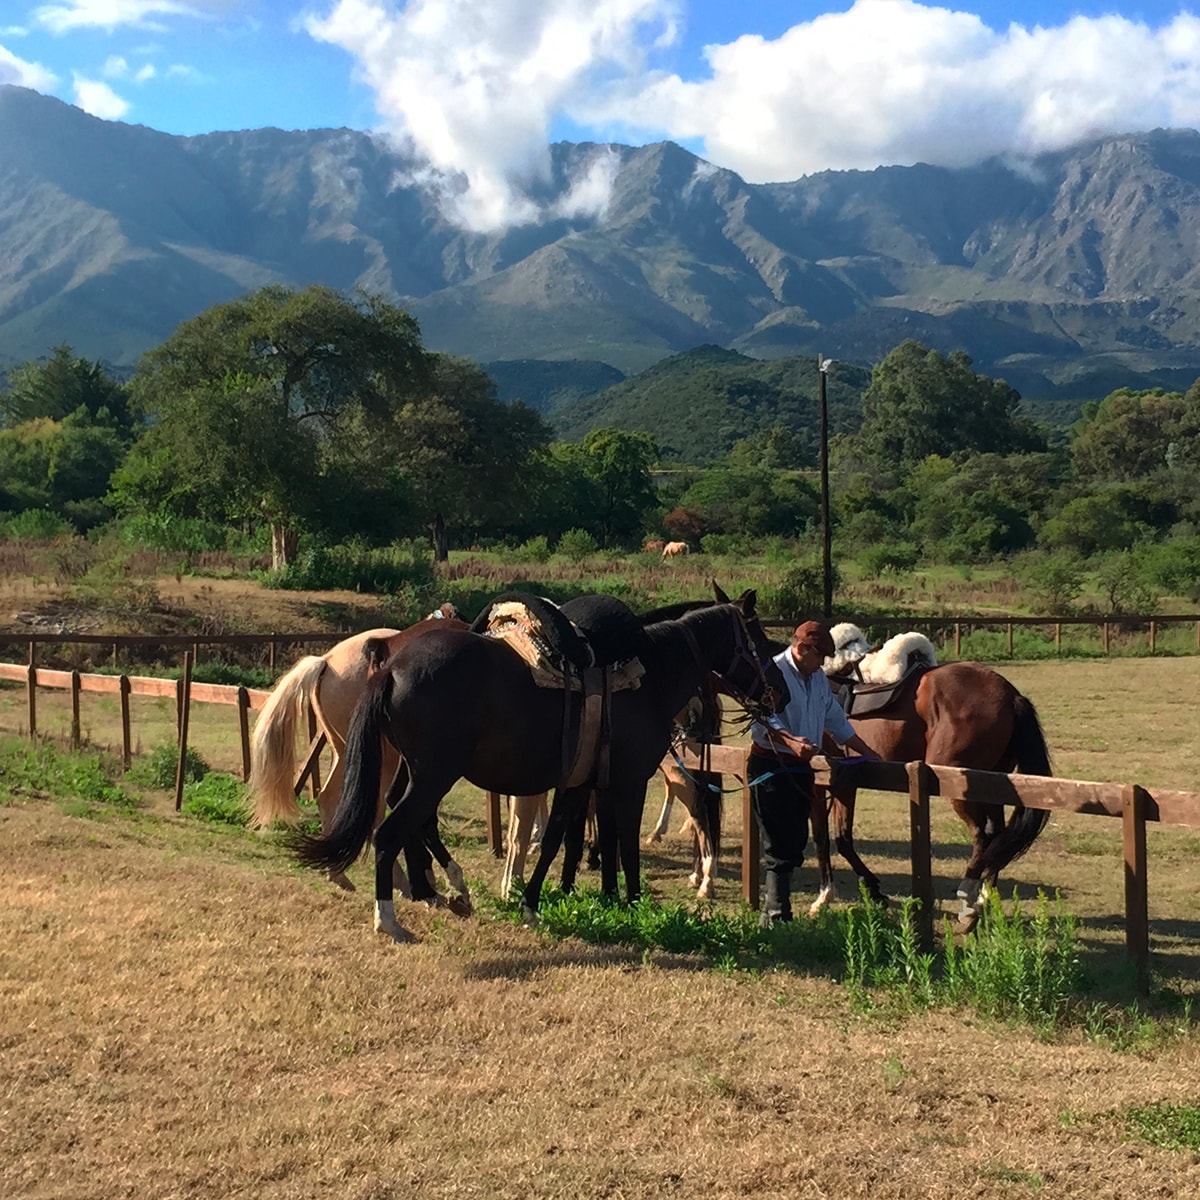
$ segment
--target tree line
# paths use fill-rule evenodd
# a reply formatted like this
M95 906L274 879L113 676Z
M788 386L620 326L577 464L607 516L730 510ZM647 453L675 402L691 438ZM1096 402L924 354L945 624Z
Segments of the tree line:
M749 553L771 543L802 543L815 533L819 512L814 431L780 422L736 440L727 454L704 467L662 472L663 442L650 432L604 427L563 442L534 408L499 402L493 380L471 360L428 351L413 317L376 295L270 286L201 313L145 355L127 382L60 346L45 360L16 368L0 393L0 525L11 537L68 530L91 535L116 523L159 549L260 545L278 568L292 562L301 543L383 545L420 536L444 560L451 547L493 543L635 550L648 538L670 536L700 549ZM944 355L907 340L873 367L855 427L842 424L829 444L836 552L876 574L929 562L983 563L1020 554L1041 557L1047 570L1071 556L1106 567L1121 601L1152 574L1159 590L1195 593L1200 572L1200 382L1183 393L1121 390L1087 406L1071 429L1052 429L1025 416L1016 390L974 372L965 353Z

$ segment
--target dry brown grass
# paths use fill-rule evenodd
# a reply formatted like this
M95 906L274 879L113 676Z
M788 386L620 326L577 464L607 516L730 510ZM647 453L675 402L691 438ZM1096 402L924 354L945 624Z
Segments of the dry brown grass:
M1200 1039L1190 1035L1132 1058L1071 1034L1054 1044L956 1012L889 1019L857 1017L836 982L788 973L725 975L684 959L552 943L533 932L483 918L463 922L406 906L404 918L424 940L401 948L370 933L369 871L355 869L363 891L346 897L290 867L277 843L174 816L164 795L141 820L80 815L46 799L8 796L0 779L0 839L6 851L0 906L0 1194L34 1200L109 1200L110 1196L382 1199L423 1192L439 1196L845 1196L926 1200L1034 1196L1096 1199L1200 1194L1200 1159L1127 1140L1122 1108L1159 1102L1196 1105ZM1060 775L1196 788L1195 660L1014 665L1004 671L1038 703ZM1121 870L1117 822L1056 815L1037 846L1009 872L1024 894L1057 886L1084 923L1086 958L1100 974L1120 960ZM1180 988L1194 988L1200 911L1193 875L1200 834L1152 830L1151 889L1154 965ZM905 888L906 820L900 798L868 795L860 806L859 845L895 895ZM494 883L500 869L485 851L479 794L462 787L447 802L444 825L470 875ZM685 847L674 838L646 858L648 886L659 896L680 895ZM966 850L958 824L943 813L935 826L939 893L947 896ZM732 898L741 827L731 803L724 903ZM213 735L232 745L233 710L212 708ZM195 743L213 760L220 754L200 722ZM3 692L0 713L20 713L21 693Z

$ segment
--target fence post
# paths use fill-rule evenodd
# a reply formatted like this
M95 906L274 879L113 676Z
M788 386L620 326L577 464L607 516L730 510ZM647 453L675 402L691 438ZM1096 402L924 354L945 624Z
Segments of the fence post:
M1123 826L1126 931L1127 953L1135 969L1138 989L1145 994L1149 988L1149 944L1147 866L1145 816L1147 793L1141 786L1131 784L1125 786L1122 822Z
M495 857L500 858L504 856L501 805L501 794L494 791L486 791L486 834L489 847Z
M1056 653L1061 653L1061 635L1062 627L1060 622L1056 622L1055 627L1055 639Z
M957 621L954 626L954 652L956 660L961 657L961 626Z
M250 704L248 690L244 685L237 688L237 704L242 763L243 783L249 783L251 769L250 746L249 714Z
M1107 655L1109 652L1109 622L1106 620L1102 622L1102 646L1103 652Z
M1149 652L1152 656L1156 650L1156 622L1152 619L1149 623Z
M70 745L72 750L78 750L81 744L80 698L81 684L81 678L79 670L74 668L71 672L71 712Z
M756 816L754 812L749 770L749 759L747 753L747 762L743 769L742 806L742 891L743 899L752 910L758 910L760 906L759 870L760 862L760 835Z
M176 694L180 697L178 754L175 787L175 811L181 811L185 772L189 717L190 713L190 695L192 664L191 651L186 651L184 657L183 676Z
M119 690L122 733L122 756L123 768L126 772L130 769L132 757L130 708L131 683L128 676L122 674L119 678Z
M1013 622L1008 622L1006 627L1007 647L1007 654L1010 659L1013 655Z
M36 644L33 640L29 642L28 661L27 700L29 731L31 740L36 739L37 715L36 690L37 677L36 656Z
M928 769L922 761L913 761L906 764L909 785L912 870L912 894L919 904L917 932L922 950L929 952L933 946L933 888L931 854L931 830Z

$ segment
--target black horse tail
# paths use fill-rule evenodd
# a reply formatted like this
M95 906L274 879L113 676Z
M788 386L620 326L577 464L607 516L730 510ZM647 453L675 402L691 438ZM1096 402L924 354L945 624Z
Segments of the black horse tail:
M356 860L371 837L377 812L382 761L381 739L387 726L393 676L388 672L378 675L369 682L353 712L346 738L343 790L330 827L323 836L303 836L296 839L294 849L300 863L313 868L345 871Z
M981 860L984 878L994 878L997 873L1026 852L1033 844L1048 822L1049 810L1029 808L1017 803L1004 829L988 846ZM1006 756L1015 763L1014 769L1017 773L1048 776L1053 774L1049 753L1036 709L1028 698L1018 693L1013 706L1014 725Z

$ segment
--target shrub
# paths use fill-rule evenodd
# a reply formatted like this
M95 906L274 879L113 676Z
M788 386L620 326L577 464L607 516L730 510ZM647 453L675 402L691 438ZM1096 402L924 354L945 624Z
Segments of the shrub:
M318 545L301 550L294 562L283 568L268 572L263 577L264 585L274 589L319 591L340 590L385 594L395 593L405 586L432 595L436 581L431 554L422 543L408 541L375 550L356 543L331 547Z
M524 542L511 551L508 556L511 561L518 563L546 563L552 555L548 539L545 535L538 535Z
M1084 587L1084 575L1082 563L1076 555L1066 552L1030 554L1022 563L1021 572L1025 582L1039 603L1040 612L1050 614L1068 614Z
M150 753L132 765L127 777L139 786L163 790L174 789L178 759L178 746L171 743L162 743L152 749ZM201 755L190 747L185 751L184 768L184 781L194 783L203 779L211 769Z
M185 787L182 808L186 814L211 822L239 827L245 826L249 820L244 786L231 776L219 773L211 773Z
M765 591L766 607L774 616L788 620L798 619L808 614L821 611L824 603L824 571L821 562L808 562L791 567L784 573L778 585ZM835 593L840 585L840 574L834 565L832 571L832 585Z
M13 540L48 540L69 535L74 532L70 523L60 516L47 509L27 509L0 520L0 536Z
M860 552L856 561L863 575L869 577L876 577L889 573L910 571L916 567L918 560L918 549L914 544L907 542L886 542L870 546Z
M573 528L563 533L558 542L557 552L573 562L578 562L598 552L598 545L590 532L580 528Z

